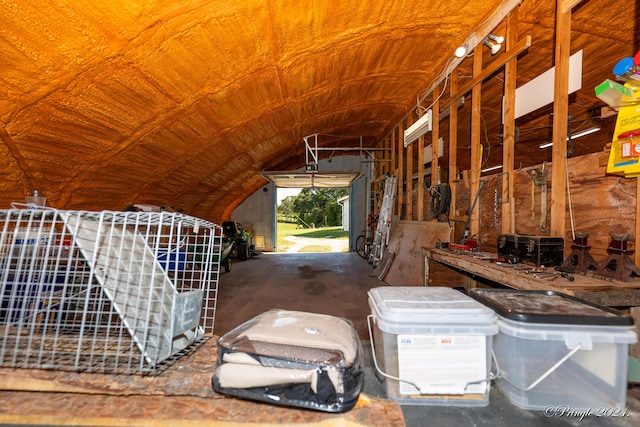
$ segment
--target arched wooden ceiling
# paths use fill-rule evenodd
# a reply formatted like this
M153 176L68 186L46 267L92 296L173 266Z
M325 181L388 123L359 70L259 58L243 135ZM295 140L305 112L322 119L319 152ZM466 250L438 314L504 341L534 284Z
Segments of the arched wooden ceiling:
M5 208L37 188L47 197L49 205L62 209L121 209L132 202L166 206L217 222L228 217L235 207L266 182L258 173L263 170L289 170L304 166L303 137L316 133L342 136L327 143L354 146L361 138L366 146L374 146L414 109L418 98L442 70L456 47L504 5L502 0L364 1L304 0L236 0L204 1L114 0L107 2L75 1L17 0L3 1L0 10L0 119L2 123L0 207ZM588 11L588 21L578 21L579 43L598 54L605 67L634 49L633 23L638 20L632 2L592 0L579 7ZM552 48L555 0L524 0L520 8L520 34L533 36L524 78L531 78L553 65ZM592 95L578 100L593 107L592 82L613 77L599 72L583 85ZM488 134L500 134L498 114L487 115ZM540 53L534 54L537 39L541 43ZM497 95L503 89L497 84L493 90ZM598 38L600 46L589 44Z

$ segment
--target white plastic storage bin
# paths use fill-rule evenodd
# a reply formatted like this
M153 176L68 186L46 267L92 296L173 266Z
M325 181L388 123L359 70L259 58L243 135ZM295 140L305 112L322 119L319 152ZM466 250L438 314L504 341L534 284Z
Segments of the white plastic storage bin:
M628 345L637 341L632 319L618 311L588 303L570 296L553 292L492 289L475 289L470 292L471 296L494 310L498 315L499 334L494 339L493 345L498 373L497 386L507 396L511 403L521 408L531 410L549 410L560 407L567 407L576 410L612 410L624 408L627 392Z
M388 397L402 404L420 405L487 406L489 402L492 338L498 331L495 313L491 310L457 290L444 287L377 287L367 293L372 314L369 317L369 330L373 332L372 345L376 367L384 382Z

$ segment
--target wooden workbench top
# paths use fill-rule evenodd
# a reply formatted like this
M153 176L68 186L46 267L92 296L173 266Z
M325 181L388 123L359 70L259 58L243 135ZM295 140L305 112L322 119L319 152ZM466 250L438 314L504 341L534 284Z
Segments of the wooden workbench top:
M553 280L546 278L537 278L532 274L527 274L526 270L517 269L518 264L512 265L500 265L492 262L484 257L476 257L472 252L464 253L442 249L431 248L425 250L425 257L459 271L467 276L481 278L516 289L527 290L538 290L558 292L574 296L607 306L640 306L640 280L625 282L613 280L606 280L579 274L573 274L573 282L560 276Z
M50 370L0 368L0 424L115 426L182 426L281 425L329 426L338 424L348 426L404 426L404 418L397 402L361 394L356 406L346 413L336 414L293 408L288 408L234 398L215 393L210 383L216 364L216 339L209 339L197 349L179 358L161 374L155 376L88 374Z

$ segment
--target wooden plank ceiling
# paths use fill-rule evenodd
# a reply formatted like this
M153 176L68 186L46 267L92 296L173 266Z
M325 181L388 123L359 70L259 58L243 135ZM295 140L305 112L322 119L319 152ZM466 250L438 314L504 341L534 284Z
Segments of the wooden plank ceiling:
M312 134L333 135L319 141L330 146L377 145L416 106L416 102L444 67L457 46L501 8L502 0L435 0L431 1L237 0L206 1L116 0L105 2L78 1L4 0L0 9L0 86L1 156L0 208L8 208L11 201L23 201L33 188L41 191L53 207L64 209L121 209L132 202L165 206L214 221L226 220L234 208L266 182L258 172L265 170L292 170L305 165L303 137ZM574 155L600 150L611 137L613 119L600 119L601 102L593 96L593 87L612 75L611 68L622 56L632 56L638 48L638 15L633 2L593 0L583 1L574 11L571 52L584 49L583 90L570 98L571 123L577 128L601 122L606 130L575 143ZM518 86L553 66L554 0L524 0L519 7L519 37L532 36L532 46L518 61ZM518 120L516 163L526 166L550 160L550 150L539 150L537 144L551 139L550 106ZM502 71L484 83L482 108L485 164L500 163ZM469 102L460 109L459 169L469 168ZM453 75L462 85L470 73L470 60L465 60ZM501 54L492 57L487 51L484 56L487 64ZM440 135L448 135L445 120ZM501 25L494 32L505 32Z

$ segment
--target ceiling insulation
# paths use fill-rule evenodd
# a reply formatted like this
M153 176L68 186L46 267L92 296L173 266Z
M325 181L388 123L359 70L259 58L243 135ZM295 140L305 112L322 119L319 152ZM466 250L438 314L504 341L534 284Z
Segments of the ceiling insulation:
M62 209L121 209L133 203L172 207L193 215L218 222L229 217L234 208L266 182L260 170L295 170L304 165L303 136L319 133L339 136L331 145L375 147L403 118L407 117L450 61L453 51L512 2L489 0L436 0L421 4L409 1L259 0L184 1L136 0L90 1L0 0L0 68L0 171L0 207L7 207L37 189L46 197L49 205ZM584 122L598 104L592 93L594 85L611 76L612 61L637 49L633 24L639 21L633 2L590 0L576 7L571 50L585 49L583 89L572 100L574 115ZM533 44L518 62L518 86L553 66L554 1L523 0L519 8L519 38L531 35ZM488 103L482 107L489 156L500 155L500 104ZM519 119L520 143L547 138L531 129L548 126L548 114L540 113ZM483 84L483 101L501 99L500 74ZM470 71L465 58L451 76L462 81ZM461 109L460 150L464 150L466 134L464 119L469 102ZM586 149L603 146L606 135ZM462 168L469 155L463 152L458 154ZM540 151L523 149L525 159ZM440 133L446 136L446 120Z

